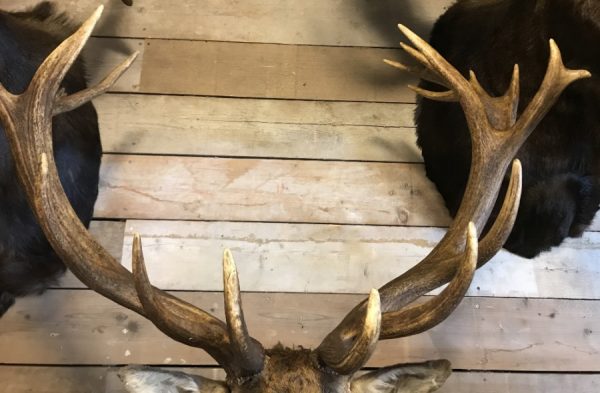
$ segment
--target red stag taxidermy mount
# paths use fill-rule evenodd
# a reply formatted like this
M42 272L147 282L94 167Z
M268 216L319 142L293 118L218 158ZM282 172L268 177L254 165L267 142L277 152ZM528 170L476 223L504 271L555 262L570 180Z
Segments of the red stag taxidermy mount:
M415 46L404 48L433 75L450 88L443 94L418 89L419 93L434 99L458 98L468 119L473 141L473 166L464 198L455 219L446 235L427 257L407 272L386 284L355 307L316 349L290 349L280 345L268 350L250 336L245 323L236 268L229 250L225 251L223 260L225 311L226 320L222 321L202 310L151 285L145 269L140 237L135 235L133 246L133 274L114 259L90 236L71 208L60 185L52 153L51 120L54 113L78 106L104 91L131 62L131 58L113 72L101 85L67 96L57 95L59 83L83 46L100 14L101 7L76 33L65 41L47 58L24 93L16 96L0 89L0 116L6 128L20 177L37 218L56 251L78 278L95 291L147 318L169 337L187 345L205 349L227 372L227 381L216 381L184 374L136 367L122 369L121 376L130 392L306 392L407 392L430 392L437 389L450 374L450 363L444 360L387 367L358 376L353 375L366 363L379 341L407 336L426 331L444 320L459 304L471 282L475 269L493 256L506 240L515 218L521 189L521 167L517 160L512 164L511 181L500 214L485 237L478 243L476 229L486 223L511 158L564 88L573 81L588 75L586 71L570 71L563 66L558 49L553 43L547 74L543 84L533 101L518 119L515 114L518 86L518 72L506 96L494 100L485 93L474 78L467 80L422 40L405 27L400 28ZM449 282L441 294L422 303L412 304L422 295Z

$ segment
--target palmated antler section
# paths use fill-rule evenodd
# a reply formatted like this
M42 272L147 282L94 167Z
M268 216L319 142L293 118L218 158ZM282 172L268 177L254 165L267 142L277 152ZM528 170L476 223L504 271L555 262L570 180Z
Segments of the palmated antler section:
M134 239L134 267L137 273L135 283L131 274L91 237L74 212L62 188L54 160L52 141L52 116L83 104L106 91L131 64L135 58L136 54L129 57L97 85L71 95L65 96L58 93L61 82L84 46L102 12L101 6L80 28L53 51L38 69L26 91L20 95L13 95L0 86L0 116L10 144L18 176L23 185L30 205L49 242L68 268L85 284L102 295L150 319L164 332L177 341L204 349L227 370L230 375L241 377L259 372L262 367L261 348L251 339L237 337L240 332L239 325L246 326L233 312L231 322L236 326L232 329L215 317L150 285L146 276L139 236ZM240 348L239 343L250 343Z
M427 98L440 101L458 101L463 108L472 140L472 164L463 200L446 235L422 261L404 274L389 282L380 288L382 315L381 339L389 339L419 333L432 327L445 319L459 303L470 283L476 266L481 266L497 253L507 239L516 218L521 190L521 166L517 159L513 161L509 186L499 215L479 244L479 251L474 228L483 228L488 220L509 164L523 143L567 86L575 80L591 76L589 72L582 70L569 70L563 65L560 52L554 41L550 39L550 57L546 74L537 93L517 119L519 92L519 68L515 66L511 82L506 93L500 97L492 97L486 93L472 71L468 80L428 44L407 28L399 24L400 29L415 47L401 44L402 48L420 64L414 67L387 60L388 64L445 87L448 91L436 92L412 86L413 90ZM367 305L365 301L352 310L335 330L325 339L320 348L328 348L328 352L347 352L352 350L355 332L360 330L361 318ZM424 304L410 305L416 299L450 281L449 285L441 294Z

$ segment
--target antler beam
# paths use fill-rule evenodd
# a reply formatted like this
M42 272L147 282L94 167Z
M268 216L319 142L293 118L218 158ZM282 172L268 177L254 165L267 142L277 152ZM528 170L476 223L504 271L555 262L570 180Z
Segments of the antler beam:
M381 339L389 339L418 333L432 327L446 318L455 307L471 281L476 259L478 267L488 261L503 245L512 229L518 208L521 189L521 166L517 159L513 161L509 185L500 214L485 237L481 240L480 253L476 252L474 228L484 228L499 192L505 172L517 151L566 87L575 80L589 77L590 73L583 70L568 70L562 63L560 52L554 41L550 39L550 57L545 77L539 90L520 117L516 116L519 94L519 69L515 66L511 83L506 94L499 98L488 96L473 73L466 79L426 42L402 24L400 29L415 47L400 44L405 51L419 62L422 68L406 66L397 62L385 61L394 67L414 72L419 76L448 88L447 92L434 92L418 88L412 88L419 94L431 99L442 101L458 101L463 108L472 139L472 165L463 199L454 220L445 236L422 261L404 274L380 288L382 315ZM330 352L351 350L353 340L360 328L360 317L366 308L366 300L349 313L320 346ZM419 306L407 306L422 295L450 281L450 285L438 298Z

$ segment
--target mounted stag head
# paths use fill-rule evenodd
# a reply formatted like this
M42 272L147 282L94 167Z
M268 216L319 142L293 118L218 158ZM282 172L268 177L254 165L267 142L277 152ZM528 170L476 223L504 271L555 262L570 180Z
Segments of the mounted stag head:
M475 226L482 227L488 218L510 159L562 90L572 81L586 76L587 72L566 70L554 45L545 81L537 96L518 120L515 115L518 80L516 72L509 95L493 100L478 86L474 77L469 82L423 41L406 28L400 27L417 49L405 46L406 50L424 65L432 75L443 80L451 90L440 95L420 90L421 94L436 99L455 97L460 101L468 118L473 140L473 167L465 196L456 218L445 237L421 263L381 288L355 307L316 349L288 349L280 345L268 350L249 335L244 319L237 272L231 254L226 250L223 258L226 322L151 285L145 270L140 236L133 237L133 275L96 243L78 220L61 188L52 154L51 115L75 107L101 93L131 63L132 57L118 68L99 86L68 96L58 94L59 82L83 46L100 14L101 7L79 30L56 49L41 66L27 90L19 97L0 89L0 116L6 128L19 175L37 218L56 251L77 277L95 291L149 319L168 336L184 344L204 349L226 370L228 380L219 382L183 374L142 368L125 368L121 374L130 392L318 392L342 393L375 392L430 392L437 389L450 374L449 362L442 360L418 364L391 366L355 378L353 374L366 364L378 341L412 335L428 330L442 321L455 309L468 288L477 265L483 264L497 252L508 236L517 211L521 185L521 168L517 160L513 163L510 185L500 214L491 229L478 245ZM438 296L418 304L412 304L418 297L448 282L448 286Z

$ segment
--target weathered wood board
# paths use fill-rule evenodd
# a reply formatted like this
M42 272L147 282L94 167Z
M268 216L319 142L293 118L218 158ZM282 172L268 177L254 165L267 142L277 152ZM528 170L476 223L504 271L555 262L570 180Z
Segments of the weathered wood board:
M237 43L230 42L153 40L146 40L139 92L149 93L247 97L262 97L291 99L392 102L414 102L414 93L405 87L407 83L414 83L414 79L382 62L384 58L398 58L400 50L392 49ZM186 53L186 61L181 61L177 54Z
M380 346L370 361L371 367L443 357L451 359L455 368L481 370L559 371L581 371L600 372L600 334L597 330L600 302L579 300L480 298L465 298L454 313L442 324L426 333L398 340L391 340ZM50 290L42 297L24 299L6 314L0 328L0 364L77 364L103 365L132 363L190 365L213 364L212 360L202 351L176 343L165 336L143 318L88 290ZM246 293L242 296L248 326L253 335L268 347L282 341L289 345L315 346L364 295ZM178 296L222 317L222 293L177 292Z
M393 104L377 103L228 98L180 96L121 94L110 94L98 98L94 103L98 110L103 148L104 152L146 154L292 158L332 160L404 162L422 162L420 151L416 145L416 137L413 126L414 104Z
M133 232L142 235L146 265L153 283L160 288L172 290L222 291L222 270L221 261L223 249L230 248L237 263L243 290L249 292L310 292L333 293L366 293L372 288L377 288L417 264L443 236L445 229L433 228L272 223L140 221L127 221L123 253L123 264L131 268L131 247ZM552 297L578 299L600 299L600 288L593 283L600 280L600 270L598 266L600 251L588 245L600 243L600 233L586 232L582 239L568 239L563 246L532 260L524 259L503 251L477 272L468 296L524 297Z
M345 223L362 224L440 226L447 225L449 218L433 185L423 176L423 166L415 164L290 160L230 159L196 157L120 155L105 154L101 169L100 193L95 208L95 217L117 218L268 221Z

